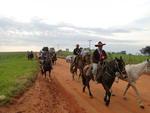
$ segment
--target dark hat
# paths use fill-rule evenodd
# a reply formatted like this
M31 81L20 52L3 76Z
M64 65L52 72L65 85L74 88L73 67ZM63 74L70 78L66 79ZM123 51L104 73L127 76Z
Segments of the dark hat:
M98 43L98 44L95 45L95 47L97 47L102 46L107 44L101 42L100 40Z

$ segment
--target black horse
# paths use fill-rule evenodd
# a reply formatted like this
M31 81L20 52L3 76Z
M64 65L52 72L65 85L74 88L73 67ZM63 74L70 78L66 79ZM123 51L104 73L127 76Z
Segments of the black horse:
M57 58L57 56L55 52L52 54L52 63L55 64L56 64Z
M28 50L27 55L28 60L32 60L34 57L32 50L30 53Z
M122 58L122 57L118 58L115 58L115 59L108 62L104 62L106 63L102 66L100 64L98 65L97 78L97 82L102 84L103 87L106 92L105 95L104 100L106 105L108 106L110 102L111 92L110 90L114 81L116 76L116 72L119 72L120 74L124 73L124 74L126 73L125 68L125 64ZM83 88L83 92L85 92L85 88L88 87L89 93L89 94L92 98L93 96L90 90L90 86L89 83L91 79L95 79L94 78L92 74L92 66L88 66L90 67L86 67L83 72L82 78L83 86L84 84Z
M49 78L51 79L50 75L51 75L52 66L52 62L51 57L45 56L44 57L40 62L40 66L42 75L44 74L46 79L46 73L48 70L49 74Z

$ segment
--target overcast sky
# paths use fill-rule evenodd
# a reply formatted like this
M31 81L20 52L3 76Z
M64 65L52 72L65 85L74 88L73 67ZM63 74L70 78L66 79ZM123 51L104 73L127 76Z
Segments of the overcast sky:
M72 50L78 42L82 47L88 47L89 45L88 40L92 40L91 46L94 50L94 46L99 40L107 44L103 47L107 51L116 51L114 52L125 50L129 53L137 53L142 48L146 46L150 45L150 0L0 0L0 51L15 51L40 50L43 46L54 47L57 49L63 49L68 48Z

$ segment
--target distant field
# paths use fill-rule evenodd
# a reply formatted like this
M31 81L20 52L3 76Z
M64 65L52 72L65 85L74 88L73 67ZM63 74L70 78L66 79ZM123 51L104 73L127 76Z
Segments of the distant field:
M150 56L137 55L133 55L121 54L117 54L107 53L108 57L108 59L112 59L116 57L118 57L118 59L121 55L122 57L125 61L126 64L134 64L139 63L147 59L150 59ZM74 54L71 52L62 51L58 53L58 56L64 58L69 55Z
M3 104L9 102L11 98L12 97L19 94L20 93L27 87L25 86L31 85L31 84L35 78L36 77L36 73L38 69L37 61L36 60L30 61L27 60L26 55L25 53L18 53L14 52L16 53L0 53L0 104Z

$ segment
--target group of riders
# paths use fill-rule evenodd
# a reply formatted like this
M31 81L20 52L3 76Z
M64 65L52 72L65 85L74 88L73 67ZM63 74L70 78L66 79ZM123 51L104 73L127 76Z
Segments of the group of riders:
M90 55L86 54L84 54L84 52L79 46L79 44L77 44L75 49L74 49L73 53L75 57L74 56L72 63L71 61L70 71L72 74L74 80L74 76L75 72L77 75L77 71L79 68L80 75L79 73L79 78L81 75L83 86L83 92L85 92L85 88L87 87L89 92L89 96L91 97L93 96L90 89L90 83L89 85L90 80L96 81L96 83L101 83L105 91L105 93L104 100L106 105L108 106L110 102L111 92L111 88L117 74L115 73L119 73L121 75L126 75L125 64L121 56L119 57L121 58L116 58L111 60L107 60L107 55L105 51L104 49L103 51L103 47L105 44L100 41L94 46L98 48L93 52L91 57L91 53L90 51Z
M107 58L107 55L105 51L104 49L103 51L103 46L105 45L107 44L105 44L100 41L99 40L98 44L97 44L94 46L98 48L93 52L92 59L92 67L91 65L92 69L92 74L94 78L94 80L98 81L97 80L97 70L98 64L99 62L102 66ZM79 44L77 44L75 50L74 48L73 53L75 57L73 62L72 65L75 69L76 71L77 69L77 64L79 60L79 56L84 56L85 54L83 50L84 49L80 47Z
M39 56L40 66L42 74L45 74L45 78L46 76L46 71L49 71L49 75L50 77L50 73L53 68L53 66L56 62L57 58L56 53L54 49L55 48L50 48L50 51L48 47L43 47L43 49L39 52Z
M53 65L55 63L53 62L57 60L57 58L56 53L54 48L48 49L48 47L45 47L40 51L39 56L41 60L45 60L47 58L51 59Z
M101 83L105 91L105 93L104 100L106 105L108 106L110 102L110 98L112 94L111 88L116 76L120 77L122 80L126 80L131 77L129 77L127 76L127 72L125 67L125 63L122 58L122 57L109 60L107 59L107 55L105 51L104 49L103 51L103 46L107 44L105 44L100 41L94 46L98 48L93 51L93 52L82 49L78 43L73 51L73 56L69 58L71 58L70 72L72 73L74 80L74 73L75 71L77 75L77 71L79 68L80 75L79 73L79 78L81 75L82 79L83 87L83 92L85 92L85 88L87 87L89 91L89 95L92 97L93 96L90 89L90 83L89 85L90 80L93 80L97 82L97 83ZM42 75L45 74L45 79L46 77L46 72L49 71L49 76L51 80L50 74L52 69L53 69L53 65L57 59L55 50L53 49L49 49L48 47L44 47L39 53L40 68L41 68ZM125 93L124 94L126 93L130 85L131 84L134 88L136 91L137 95L139 95L135 87L130 83L126 89ZM28 58L32 57L33 56L33 52L31 51L32 52L28 52ZM143 109L144 107L141 103L143 101L141 101L140 100L140 105ZM146 62L148 62L147 65L150 64L149 60ZM92 57L91 55L92 52Z

